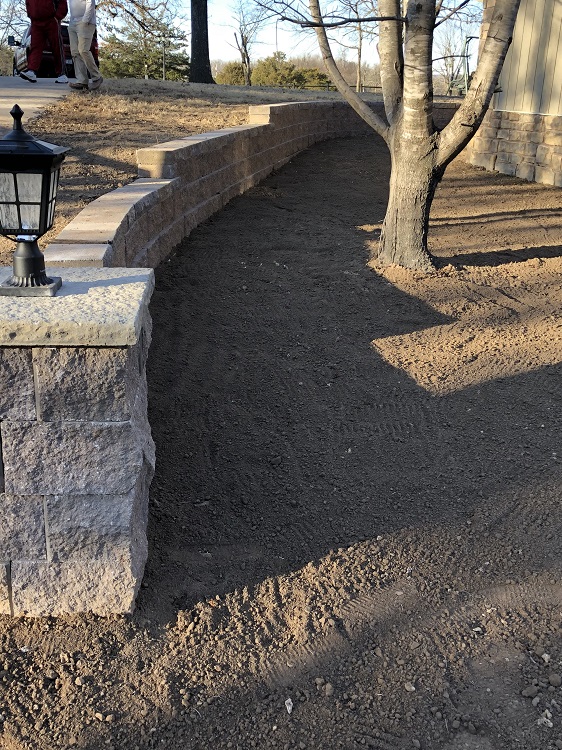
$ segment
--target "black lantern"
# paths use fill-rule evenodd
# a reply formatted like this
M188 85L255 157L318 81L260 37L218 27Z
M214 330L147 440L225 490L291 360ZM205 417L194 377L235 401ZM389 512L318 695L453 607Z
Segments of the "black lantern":
M23 112L16 103L10 113L14 119L13 130L0 140L0 234L15 240L17 245L13 258L13 276L0 286L0 295L21 296L53 296L63 283L59 277L50 278L46 275L44 257L37 243L37 239L50 229L53 223L60 168L61 164L68 149L38 140L24 130L21 123Z

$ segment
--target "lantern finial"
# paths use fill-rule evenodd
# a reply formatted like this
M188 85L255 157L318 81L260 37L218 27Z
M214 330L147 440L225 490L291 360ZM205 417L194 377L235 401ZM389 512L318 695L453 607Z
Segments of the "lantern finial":
M14 120L13 126L13 130L23 130L23 127L21 121L24 114L24 111L20 108L18 104L15 104L10 113Z
M26 141L31 142L36 140L23 128L22 119L24 112L17 103L11 109L10 113L14 120L13 126L12 130L6 133L1 140L19 143Z

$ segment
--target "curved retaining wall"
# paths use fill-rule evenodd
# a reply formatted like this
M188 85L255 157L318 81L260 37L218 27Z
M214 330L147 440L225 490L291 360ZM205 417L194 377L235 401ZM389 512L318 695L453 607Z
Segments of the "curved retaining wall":
M0 298L0 614L40 616L91 611L101 615L132 611L147 557L146 531L149 487L154 468L154 450L147 415L146 362L152 329L148 306L154 283L153 267L163 260L197 225L308 146L326 138L372 132L347 104L336 102L308 102L250 108L250 125L178 140L138 151L139 179L90 203L62 232L46 252L47 268L62 264L63 287L55 298ZM442 107L438 111L442 124L450 118L454 108ZM9 268L0 269L0 282L12 275Z
M73 266L156 267L193 229L235 197L255 185L298 153L316 142L336 137L372 134L372 131L347 103L319 101L255 106L249 107L249 125L187 137L137 151L139 179L92 202L68 224L45 252L47 266ZM447 123L458 105L436 104L436 122L441 126ZM382 102L371 105L383 114Z

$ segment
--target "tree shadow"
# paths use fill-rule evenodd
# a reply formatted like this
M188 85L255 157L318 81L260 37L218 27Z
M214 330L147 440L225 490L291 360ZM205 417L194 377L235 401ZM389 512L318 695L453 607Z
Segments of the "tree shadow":
M347 140L316 146L198 229L176 257L156 271L157 283L152 305L155 335L149 360L150 416L157 448L157 469L151 492L150 555L138 609L143 617L165 622L202 600L259 584L262 580L298 570L338 548L436 520L448 524L475 513L487 496L561 476L551 454L557 450L557 429L529 431L520 424L529 418L526 392L541 393L532 407L534 420L551 421L561 365L485 384L444 397L436 397L380 358L370 341L449 323L450 319L366 269L362 233L354 228L366 223L381 193L364 186L384 178L386 156L378 139L357 139L353 157ZM309 190L313 180L321 180L321 188Z
M540 246L523 248L515 250L508 248L492 252L484 252L462 253L449 256L441 256L436 259L437 263L437 267L443 267L449 264L478 267L493 267L511 263L522 263L534 259L542 259L557 258L562 255L562 246L557 245L555 246Z

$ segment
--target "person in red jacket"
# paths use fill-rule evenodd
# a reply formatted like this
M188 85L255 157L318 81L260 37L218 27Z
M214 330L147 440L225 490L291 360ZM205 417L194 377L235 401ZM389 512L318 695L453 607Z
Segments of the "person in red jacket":
M65 63L63 47L60 29L60 21L66 16L68 9L67 0L26 0L26 10L31 23L31 42L28 60L28 69L20 73L21 78L33 83L37 81L36 71L39 69L47 40L53 53L55 67L56 83L68 83L65 71Z

